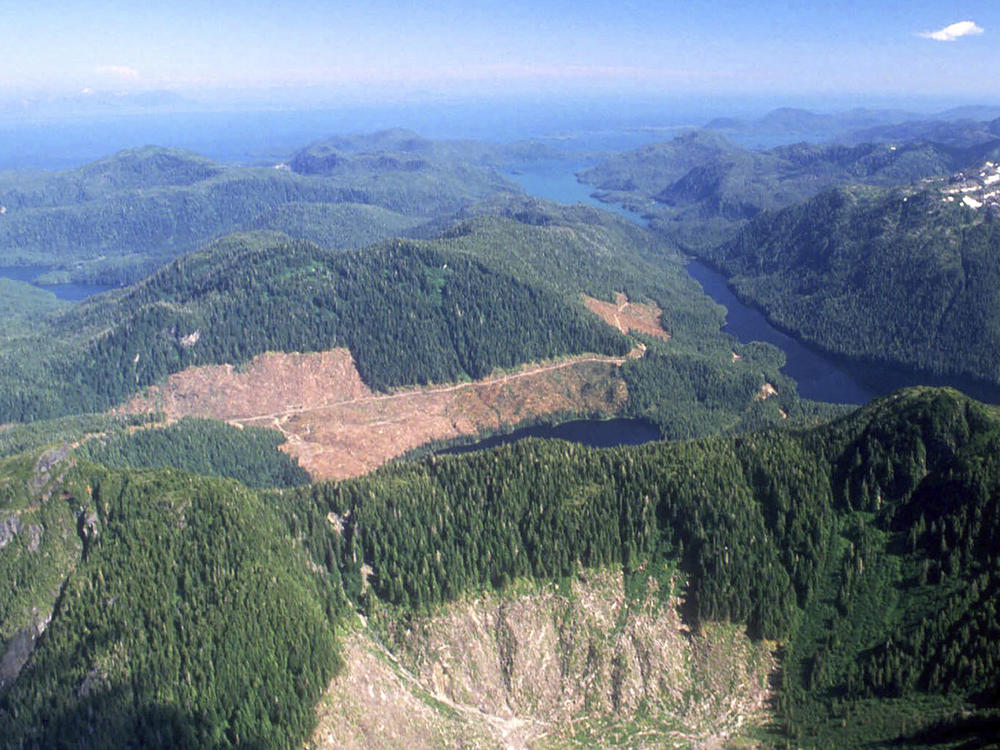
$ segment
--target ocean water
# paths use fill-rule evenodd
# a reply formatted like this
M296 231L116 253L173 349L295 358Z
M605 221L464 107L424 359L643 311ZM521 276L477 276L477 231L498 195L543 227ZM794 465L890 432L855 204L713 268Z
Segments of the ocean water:
M795 107L830 113L858 107L903 109L929 113L969 102L933 97L872 97L816 95L662 94L565 93L452 95L410 92L404 100L387 97L359 103L328 93L318 96L285 91L253 99L186 99L183 91L174 104L154 110L71 111L72 99L63 104L50 102L43 110L26 111L16 103L0 101L0 169L67 168L131 147L157 145L189 149L215 159L238 163L267 163L282 158L309 143L334 134L361 133L396 127L408 128L430 138L464 138L506 143L527 139L541 139L570 152L581 154L629 148L666 139L686 128L699 127L718 117L755 119L778 107ZM743 145L766 146L778 143L747 142Z
M314 141L336 134L371 132L394 127L408 128L430 138L462 138L504 143L537 138L568 152L582 153L630 148L671 137L680 130L703 125L714 117L729 115L752 117L763 113L782 101L692 97L628 98L610 96L559 100L548 97L502 97L490 99L430 99L423 101L352 104L322 108L249 108L209 111L141 112L32 117L0 114L0 169L58 169L72 167L127 148L149 145L185 148L222 161L247 164L273 162Z

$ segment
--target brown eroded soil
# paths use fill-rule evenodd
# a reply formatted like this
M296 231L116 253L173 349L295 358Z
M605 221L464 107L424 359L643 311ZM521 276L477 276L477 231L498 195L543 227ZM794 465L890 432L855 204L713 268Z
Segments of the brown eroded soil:
M367 750L371 748L457 748L498 750L504 747L494 736L484 718L453 708L424 689L410 673L400 666L394 657L360 631L348 635L341 643L341 652L347 666L345 672L334 680L316 708L318 726L306 746L314 750Z
M670 334L661 327L660 320L661 310L655 305L630 302L624 293L617 292L615 304L584 295L583 300L586 307L607 323L625 334L634 331L666 340L670 338Z
M772 384L768 382L765 382L753 399L758 400L765 400L773 396L778 395L778 392Z
M170 376L164 386L153 386L126 404L120 411L128 413L162 410L169 419L191 416L240 421L250 415L282 411L307 406L314 407L372 395L372 391L362 382L348 349L336 349L331 351L303 354L265 354L256 357L240 372L230 364L193 367Z
M348 636L345 646L345 671L332 681L318 709L319 725L310 744L315 750L339 747L487 747L522 748L605 747L652 748L675 747L720 748L767 722L769 716L769 680L777 667L770 643L752 643L740 627L709 622L693 634L680 619L680 598L660 595L658 582L649 579L646 593L629 600L620 571L586 571L561 588L549 584L516 593L482 595L446 605L432 617L420 617L392 626L381 638L365 627Z
M229 365L195 367L170 376L164 385L151 387L120 408L127 413L162 410L169 419L192 416L227 420L234 424L273 427L283 432L288 440L281 448L294 456L315 479L339 479L362 475L390 460L427 443L493 431L553 413L563 412L612 414L620 411L627 397L624 382L615 377L621 358L590 356L528 366L512 373L491 376L481 380L449 385L412 388L387 394L374 393L362 382L347 348L318 353L257 355L242 372Z

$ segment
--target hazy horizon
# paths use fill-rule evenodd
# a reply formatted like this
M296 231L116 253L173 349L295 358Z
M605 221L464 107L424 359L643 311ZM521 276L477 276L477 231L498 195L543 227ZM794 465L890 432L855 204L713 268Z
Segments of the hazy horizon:
M135 99L110 94L89 102L56 97L27 108L0 98L0 169L73 167L127 148L149 145L184 148L219 160L240 163L272 163L313 141L334 135L404 128L434 139L470 139L504 143L535 139L573 153L629 149L671 137L681 131L706 125L711 119L736 117L751 121L784 106L824 114L837 114L860 108L887 111L891 120L918 118L965 106L989 108L990 120L1000 112L1000 100L930 97L707 95L618 96L610 95L547 97L531 95L433 97L428 95L358 101L310 99L285 91L286 99L239 98L207 102L167 95ZM773 135L744 138L742 145L768 148L790 139ZM791 133L790 141L816 138L816 132Z
M292 0L279 6L257 0L203 4L186 0L138 5L115 0L78 4L57 0L42 0L29 6L0 3L0 38L6 53L0 84L0 97L46 96L107 91L139 93L167 89L192 97L311 90L361 101L425 96L586 95L789 95L936 96L995 100L1000 94L1000 56L993 53L1000 24L1000 4L981 2L960 10L945 2L865 4L848 1L799 8L773 0L747 5L725 0L709 5L631 1L618 3L553 0L467 3L446 0L411 5L383 0L336 2Z
M67 166L126 147L150 144L185 147L235 162L263 159L330 134L405 127L435 138L472 138L506 142L526 138L588 135L588 147L603 147L600 131L617 133L617 145L635 145L681 127L698 127L715 117L755 118L782 106L830 114L857 108L903 110L919 116L966 105L1000 105L1000 56L993 53L1000 24L1000 3L987 3L957 10L946 2L863 4L852 0L799 8L773 0L747 5L726 0L708 5L630 0L620 3L557 0L461 2L442 0L420 3L292 0L279 6L255 0L206 4L185 0L137 4L114 0L81 3L53 0L21 5L0 1L0 41L5 52L0 84L0 167Z

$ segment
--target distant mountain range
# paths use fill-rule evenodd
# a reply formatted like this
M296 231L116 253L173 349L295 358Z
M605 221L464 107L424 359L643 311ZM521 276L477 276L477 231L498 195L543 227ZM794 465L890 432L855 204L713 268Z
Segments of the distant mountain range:
M601 199L621 203L645 214L654 226L690 250L700 252L728 238L744 222L761 213L793 205L834 186L849 184L884 186L906 185L922 178L945 176L963 168L977 166L1000 153L1000 132L995 123L984 123L971 128L963 123L939 126L955 135L948 144L917 138L891 143L866 142L856 145L798 143L759 151L737 146L710 131L694 131L664 142L609 157L593 168L580 173L579 179L594 186Z
M330 144L318 144L292 155L287 162L270 167L239 167L223 165L190 152L149 146L122 152L75 169L55 172L0 172L0 265L46 266L75 278L114 284L133 281L167 261L225 233L244 230L275 229L315 240L332 249L358 248L384 238L406 233L420 224L498 192L518 192L516 187L491 166L465 161L452 153L469 151L464 144L430 146L415 154L414 137L395 133L370 137L366 148L338 152ZM480 146L480 158L488 150Z
M859 142L865 138L858 133L906 126L915 122L942 122L953 123L991 120L1000 117L1000 106L960 106L933 114L924 114L898 109L881 109L859 108L837 113L818 113L805 109L788 107L776 109L755 120L745 120L734 118L716 118L705 124L703 128L745 139L757 138L762 141L778 138L785 140L793 139L810 141L831 140Z

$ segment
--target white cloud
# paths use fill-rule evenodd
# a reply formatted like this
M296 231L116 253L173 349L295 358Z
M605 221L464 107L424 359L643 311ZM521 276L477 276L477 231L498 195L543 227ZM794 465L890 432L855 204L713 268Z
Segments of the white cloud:
M136 80L140 78L139 72L133 68L127 66L113 65L108 66L100 66L95 71L99 74L106 75L125 80Z
M985 30L972 21L960 21L947 26L939 30L931 32L923 32L918 35L922 37L939 41L953 42L960 38L965 36L982 34Z

